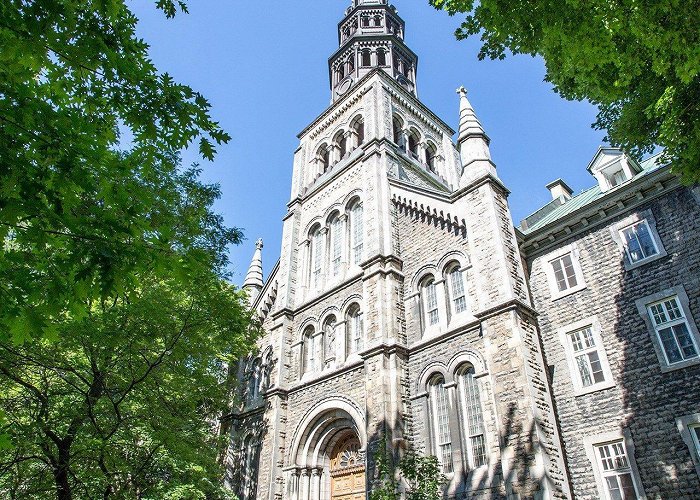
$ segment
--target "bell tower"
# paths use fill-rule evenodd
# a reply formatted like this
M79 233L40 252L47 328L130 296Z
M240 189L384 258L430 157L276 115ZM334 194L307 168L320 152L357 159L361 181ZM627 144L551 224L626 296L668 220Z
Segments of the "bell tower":
M383 69L411 93L416 95L416 76L418 57L404 42L405 24L398 14L397 9L385 0L353 0L352 5L345 11L345 16L338 25L339 47L329 60L329 74L333 102L345 95L363 76L376 68Z

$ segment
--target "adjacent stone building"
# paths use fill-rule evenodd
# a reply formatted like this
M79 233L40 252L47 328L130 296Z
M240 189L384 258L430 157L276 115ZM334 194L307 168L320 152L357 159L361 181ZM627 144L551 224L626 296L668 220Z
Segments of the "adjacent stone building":
M561 179L549 185L554 200L514 228L507 204L507 192L489 155L489 141L463 89L459 89L459 129L457 134L417 99L417 57L404 42L405 24L387 0L353 0L339 26L339 49L330 57L331 106L299 134L280 259L264 282L260 241L244 285L264 327L258 353L236 367L242 387L222 425L229 438L226 482L242 499L351 500L367 498L376 478L375 458L380 446L397 460L408 448L438 457L446 479L445 498L699 498L700 367L698 330L693 318L700 318L700 193L682 186L655 157L639 164L618 150L601 149L588 167L599 185L574 197Z

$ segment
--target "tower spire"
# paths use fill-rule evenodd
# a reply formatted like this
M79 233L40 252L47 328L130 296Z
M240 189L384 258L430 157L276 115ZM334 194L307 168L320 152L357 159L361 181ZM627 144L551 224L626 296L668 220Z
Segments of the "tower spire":
M244 282L242 288L248 292L251 306L261 291L264 285L263 278L262 257L263 239L258 239L256 243L256 249L253 256Z
M466 185L471 180L486 172L496 175L494 166L491 160L490 147L490 140L477 117L473 107L467 96L467 91L463 85L456 90L460 97L460 119L458 137L458 144L463 168L460 185Z

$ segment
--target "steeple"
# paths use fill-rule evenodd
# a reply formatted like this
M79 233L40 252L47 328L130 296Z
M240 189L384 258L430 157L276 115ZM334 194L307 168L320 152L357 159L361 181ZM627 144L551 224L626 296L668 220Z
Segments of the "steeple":
M242 288L248 292L251 304L254 302L264 285L263 278L262 257L263 239L258 239L256 243L256 248L243 285Z
M465 185L470 180L485 172L489 172L495 175L495 169L491 159L489 144L490 140L477 117L473 107L467 97L467 91L463 86L456 90L460 97L460 120L458 136L458 143L463 169L460 185Z
M362 77L374 69L381 68L393 77L412 93L416 94L416 74L418 58L404 43L405 23L399 16L395 7L388 4L388 0L352 0L352 5L345 11L345 16L338 26L340 48L329 58L329 71L333 102L340 98Z

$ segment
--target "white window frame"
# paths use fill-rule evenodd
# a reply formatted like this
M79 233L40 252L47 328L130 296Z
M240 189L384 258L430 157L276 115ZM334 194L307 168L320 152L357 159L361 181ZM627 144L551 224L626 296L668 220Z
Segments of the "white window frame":
M570 295L586 288L587 286L583 276L578 249L574 243L563 247L555 251L550 253L545 257L544 262L545 269L550 289L551 300L555 300ZM572 265L577 284L562 291L559 290L553 266L553 262L562 258L568 254L571 254Z
M333 277L337 277L341 274L343 258L344 236L344 221L342 215L337 214L329 221L329 237L330 241L329 245L330 263L330 272Z
M652 341L660 366L661 372L667 372L700 364L700 334L693 317L690 313L689 300L686 292L683 286L681 285L641 298L636 301L636 306L646 325ZM671 364L667 359L667 355L657 332L657 328L652 318L648 307L672 297L676 298L692 341L693 341L698 356Z
M677 427L683 440L688 447L692 461L695 467L698 476L700 476L700 440L696 432L696 429L700 429L700 412L677 418L676 421Z
M444 320L444 312L441 307L442 298L441 295L440 284L443 280L438 280L435 276L431 275L429 276L425 276L420 282L420 296L422 321L424 325L424 332L429 332L439 330L441 325ZM429 307L427 289L430 285L426 285L426 281L432 281L431 285L435 296L435 307L430 310ZM437 323L431 323L430 316L431 311L436 311L437 315Z
M610 228L611 234L619 249L623 257L624 265L626 270L633 269L667 256L667 253L656 228L656 222L651 210L645 210L638 213L633 214L623 219ZM641 223L645 223L657 251L657 253L634 262L631 259L624 236L622 233L625 229Z
M350 264L356 266L361 264L364 258L364 208L364 203L360 200L355 200L349 209L350 231L350 235L349 240L350 244L349 259Z
M447 269L445 275L445 279L447 287L450 314L455 317L460 317L470 313L470 307L467 289L467 282L465 278L466 269L462 267L460 263L456 262L451 264ZM462 286L462 294L458 297L463 297L464 301L464 310L457 312L455 303L457 298L454 288L453 275L454 272L459 272Z
M597 317L593 316L567 325L558 330L559 339L564 349L567 364L574 391L574 396L579 396L602 390L608 389L616 385L610 366L605 346L602 337L602 329ZM575 352L570 338L570 334L586 328L590 328L605 379L604 381L600 382L584 387L581 378L576 358L581 355ZM584 353L592 352L593 348L587 348Z
M460 407L462 426L462 431L464 434L464 445L466 453L466 460L468 464L469 470L474 470L488 467L489 463L489 449L486 428L486 420L484 408L484 401L480 380L481 377L477 374L476 367L469 363L470 366L461 365L456 375L457 381L458 398L460 403ZM467 399L466 372L471 368L474 373L472 374L473 388L478 398L480 418L481 433L471 433L470 428L473 424L470 419L468 407L469 403ZM484 462L477 466L475 463L473 439L480 436L482 437L484 449Z
M606 485L604 478L604 472L601 468L600 458L598 452L598 447L604 445L621 441L624 449L629 466L633 483L639 500L646 500L646 496L635 459L633 442L627 430L623 429L622 431L614 431L596 435L584 437L583 441L586 454L592 465L600 500L611 500Z
M442 473L447 474L453 474L455 469L454 464L454 444L452 441L450 416L451 417L451 393L444 377L441 375L432 377L428 384L430 420L432 432L434 452L440 464ZM440 422L438 412L438 397L437 393L440 389L439 385L444 392L445 402L445 416L447 423L447 429L448 441L440 442L439 438L440 430ZM443 462L443 458L445 454L443 448L447 446L449 449L450 463Z

